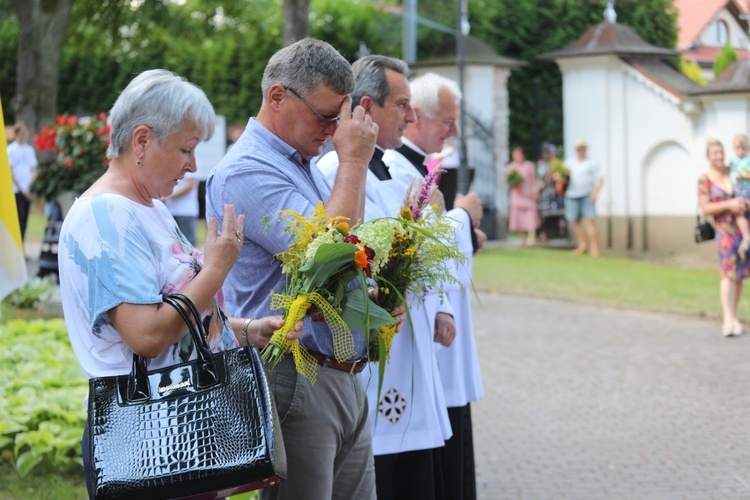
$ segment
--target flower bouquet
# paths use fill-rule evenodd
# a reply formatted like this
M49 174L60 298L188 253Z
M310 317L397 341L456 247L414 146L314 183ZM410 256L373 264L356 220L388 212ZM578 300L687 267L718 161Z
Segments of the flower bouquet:
M464 258L456 246L443 243L453 240L455 232L448 218L439 216L428 203L432 188L440 172L436 170L423 181L418 190L410 188L406 205L398 216L373 220L350 229L345 217L326 217L322 202L315 207L310 218L290 210L281 211L281 221L287 224L285 231L293 233L294 239L288 250L277 254L285 279L285 291L280 294L272 292L271 309L282 309L285 325L275 332L262 354L264 363L274 365L291 349L297 371L314 383L316 379L317 361L303 349L297 340L286 339L286 334L307 314L314 321L327 321L332 333L335 359L344 363L355 355L354 342L351 329L364 330L368 347L367 360L387 360L391 343L396 331L396 322L390 313L405 302L404 297L407 293L420 297L426 289L440 288L442 282L455 281L444 264L446 260ZM380 363L381 381L385 363ZM370 290L374 291L375 301L370 297Z
M522 175L515 168L511 168L506 175L507 182L511 189L514 189L520 186L524 179Z
M570 171L559 158L554 158L550 167L550 172L555 183L555 190L558 195L563 195L567 189L570 176Z
M358 234L366 233L371 225L383 223L392 224L394 228L392 241L387 261L374 277L377 289L377 303L387 311L391 311L401 305L406 305L406 294L420 299L426 291L437 289L441 294L443 283L457 282L455 277L449 271L445 263L452 258L462 262L464 258L455 245L447 243L454 239L455 231L448 217L439 215L434 207L429 204L429 199L442 171L437 169L418 182L413 182L406 194L403 207L397 217L374 220L359 229ZM376 329L372 338L370 355L373 360L387 360L390 348L395 332L395 325L389 324ZM381 371L385 363L381 363Z
M42 128L39 134L34 137L36 149L41 152L51 151L56 155L52 161L40 165L38 174L31 187L32 192L49 200L55 199L63 191L72 191L76 194L80 194L105 172L107 165L106 151L109 144L109 126L106 122L107 116L104 112L90 119L80 119L75 116L58 116L53 124Z
M307 217L292 210L282 210L280 220L287 224L285 231L293 233L294 239L288 250L278 254L286 280L284 293L280 294L272 292L271 309L282 309L285 325L275 332L262 354L263 361L273 367L290 348L297 370L313 383L316 379L317 361L295 340L286 339L286 334L307 314L314 320L327 322L332 332L335 359L341 363L355 356L354 341L350 328L370 330L395 322L390 313L373 302L368 295L367 278L377 272L387 256L391 241L387 231L381 242L374 240L370 247L352 233L344 217L327 218L322 201L314 208L312 217ZM358 279L360 287L351 286Z

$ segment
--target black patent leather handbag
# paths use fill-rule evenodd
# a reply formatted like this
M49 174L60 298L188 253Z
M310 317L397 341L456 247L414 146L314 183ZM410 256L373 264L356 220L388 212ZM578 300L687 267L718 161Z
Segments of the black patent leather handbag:
M197 360L147 372L145 359L134 354L132 374L90 379L88 427L93 491L95 499L159 499L176 498L209 499L220 498L280 483L286 476L286 456L278 417L257 349L247 346L214 354L210 352L204 327L198 312L190 300L177 293L164 298L165 302L176 308L187 325L196 347ZM194 321L176 301L183 301Z
M701 220L700 214L698 214L695 229L695 239L696 243L713 240L715 237L715 230L712 224L707 220Z

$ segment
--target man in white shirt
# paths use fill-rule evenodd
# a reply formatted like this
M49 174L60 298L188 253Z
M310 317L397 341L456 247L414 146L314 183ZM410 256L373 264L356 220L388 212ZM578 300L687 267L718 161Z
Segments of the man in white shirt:
M8 159L10 164L13 183L13 189L15 196L19 219L22 241L24 239L28 217L33 197L30 191L31 184L34 178L37 161L35 150L27 141L28 137L28 129L25 124L19 122L14 126L15 140L7 148Z
M576 152L576 157L566 160L565 165L570 171L569 183L565 195L565 216L569 223L574 225L574 231L577 243L574 253L581 256L588 250L592 257L598 257L600 253L599 249L598 234L595 218L596 216L595 205L604 181L599 164L587 155L588 145L584 139L578 139L575 144ZM589 243L587 246L586 231L588 233Z

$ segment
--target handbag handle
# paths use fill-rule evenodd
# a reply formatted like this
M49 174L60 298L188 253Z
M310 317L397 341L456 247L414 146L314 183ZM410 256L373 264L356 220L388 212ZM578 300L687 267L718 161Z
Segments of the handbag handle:
M187 326L196 349L197 359L196 367L197 379L197 387L204 388L219 383L221 378L214 358L207 341L207 335L199 313L191 300L183 295L177 293L162 297L164 302L174 307L180 315ZM146 359L134 353L133 358L133 367L127 383L127 401L138 401L149 400L151 396L150 385L148 380L147 363ZM187 313L177 302L178 300L184 303L194 318L195 322L191 321Z
M701 208L700 203L698 203L696 209L696 223L700 223L705 220L708 220L708 217L702 212Z

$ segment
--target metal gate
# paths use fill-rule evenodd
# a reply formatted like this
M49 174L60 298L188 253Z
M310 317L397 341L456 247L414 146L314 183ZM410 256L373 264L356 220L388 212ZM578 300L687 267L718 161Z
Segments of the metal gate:
M481 226L482 230L492 239L504 238L506 231L504 224L498 224L498 213L502 212L501 208L507 201L500 194L503 187L499 185L496 152L496 141L493 123L478 118L476 114L467 109L465 116L466 122L464 139L466 146L468 167L474 170L473 181L471 188L479 194L484 210L484 215Z

